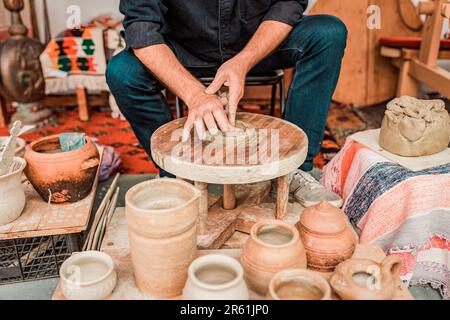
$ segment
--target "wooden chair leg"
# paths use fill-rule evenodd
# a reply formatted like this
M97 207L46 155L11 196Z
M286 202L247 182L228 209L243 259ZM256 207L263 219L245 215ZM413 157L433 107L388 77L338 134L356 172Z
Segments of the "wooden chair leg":
M277 84L273 84L272 87L271 102L270 111L270 115L273 116L275 115L276 96L277 94Z
M397 92L397 96L400 97L404 95L415 97L417 96L420 84L420 83L409 74L410 66L410 60L403 60L401 63L399 74L399 80Z
M176 97L176 118L179 119L183 117L184 116L183 107L183 103L179 97Z
M87 91L85 87L79 86L76 91L77 96L77 100L79 115L79 119L82 121L89 121L89 105Z
M285 80L283 77L280 81L280 110L281 118L284 119L286 110L286 97L285 84Z
M7 111L6 103L0 96L0 128L5 127L7 126L9 119Z

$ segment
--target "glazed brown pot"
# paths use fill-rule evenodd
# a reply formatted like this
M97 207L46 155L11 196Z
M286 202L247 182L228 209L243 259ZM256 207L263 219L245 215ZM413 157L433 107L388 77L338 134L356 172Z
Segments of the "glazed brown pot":
M97 148L90 138L86 137L86 145L79 149L73 151L61 152L58 134L33 141L27 148L24 157L28 164L25 170L25 174L35 189L46 202L49 198L51 193L51 203L69 203L76 202L88 196L92 188L100 161L100 157Z
M128 231L135 277L138 288L145 294L155 298L173 298L181 295L187 278L189 265L195 257L197 245L197 231L196 224L198 215L200 191L185 181L165 178L144 182L133 187L126 193L126 213L128 224Z
M306 268L306 254L298 232L294 227L278 220L270 220L257 223L251 228L251 235L244 247L241 257L241 262L244 269L245 278L249 287L256 292L262 295L267 293L269 283L272 277L281 270L292 268Z
M396 284L399 279L402 264L399 256L389 256L383 260L381 264L369 259L350 259L338 265L330 282L333 289L339 296L343 300L391 300L394 296Z
M357 243L357 239L343 211L324 201L315 206L309 207L304 210L297 225L303 243L305 247L309 269L325 272L332 272L339 263L352 257Z
M300 269L287 269L289 270L284 270L276 274L271 280L269 284L268 299L275 300L331 300L331 289L329 284L326 279L322 277L319 273L310 270Z

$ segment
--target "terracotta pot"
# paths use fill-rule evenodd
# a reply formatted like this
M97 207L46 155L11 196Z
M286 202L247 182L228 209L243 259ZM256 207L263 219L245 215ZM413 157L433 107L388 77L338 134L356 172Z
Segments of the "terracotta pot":
M0 177L0 193L1 197L0 204L0 226L8 224L19 218L24 208L26 199L21 183L22 173L26 166L26 161L21 158L15 157L13 161L11 172Z
M15 156L18 157L23 157L25 150L26 144L25 140L24 140L19 137L17 139L17 144L15 152ZM3 136L5 137L0 137L0 154L2 153L5 146L9 139L9 136Z
M199 258L192 262L189 268L188 277L183 293L183 300L249 300L249 295L248 290L244 280L242 267L237 260L231 257L223 255L207 255Z
M393 298L395 291L396 283L399 279L402 263L400 257L396 256L389 256L380 264L368 259L350 259L338 265L330 282L333 289L339 296L342 300L389 300Z
M302 214L299 221L296 226L300 232L300 235L306 250L308 264L308 268L313 270L325 272L332 272L339 263L352 257L357 243L357 239L350 225L344 212L325 201L314 206L306 208Z
M139 184L130 189L126 195L126 214L128 222L129 236L136 283L138 287L143 293L156 298L169 298L180 296L186 280L189 265L195 257L197 244L197 237L196 224L199 208L199 202L200 192L190 184L181 180L173 179L156 179Z
M313 271L301 269L287 269L289 270L284 270L276 274L271 280L269 284L268 299L277 300L331 300L331 288L327 281L319 274Z
M73 300L102 300L108 298L111 294L116 286L117 278L112 258L108 255L102 252L96 251L87 251L75 254L66 260L61 266L60 270L61 288L62 292L66 299Z
M77 150L65 152L61 152L58 134L32 142L27 148L24 157L28 163L25 173L32 185L44 200L48 201L51 193L51 203L59 203L76 202L88 196L92 188L100 161L99 153L95 145L90 138L86 137L86 145Z
M306 259L305 250L301 241L297 230L292 226L278 220L270 220L268 221L256 223L251 230L251 235L244 247L241 257L241 262L244 269L245 277L247 283L251 289L260 294L265 295L267 292L270 279L277 273L282 270L290 268L306 268Z

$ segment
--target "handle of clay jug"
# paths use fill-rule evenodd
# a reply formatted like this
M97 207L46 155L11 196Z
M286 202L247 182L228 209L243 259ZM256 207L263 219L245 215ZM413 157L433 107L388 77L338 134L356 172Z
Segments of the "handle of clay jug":
M402 262L401 258L395 255L390 255L383 260L382 265L383 270L391 273L392 274L394 278L396 278L400 277L401 268L402 266Z
M98 166L99 164L99 158L91 158L89 159L88 159L81 164L81 170L85 170L93 168Z

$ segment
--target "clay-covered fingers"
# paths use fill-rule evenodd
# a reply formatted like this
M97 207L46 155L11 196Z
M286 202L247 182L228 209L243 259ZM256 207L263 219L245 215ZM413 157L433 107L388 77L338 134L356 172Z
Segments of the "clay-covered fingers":
M229 88L228 102L229 112L229 116L230 120L234 123L236 116L237 109L240 101L243 96L244 92L243 84L240 83L237 79L233 79Z
M206 130L203 118L199 117L195 119L194 123L195 129L200 140L204 140L206 137Z
M214 117L219 127L222 132L225 132L234 128L230 123L227 116L225 111L223 109L217 109L214 111L213 112Z
M208 94L216 94L222 87L227 80L225 76L222 73L218 72L215 77L212 83L206 88L205 92Z
M210 112L206 112L203 116L204 123L205 123L208 130L211 135L216 135L218 132L218 128L216 122L212 113Z
M184 142L188 141L190 137L190 134L194 126L194 117L193 115L189 115L187 120L186 121L183 129L182 140Z

